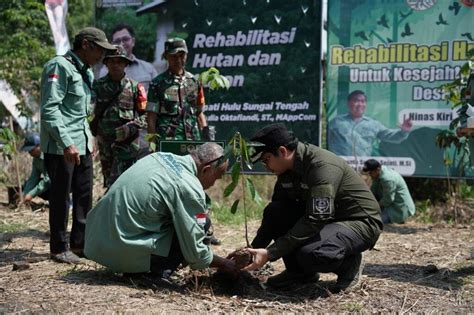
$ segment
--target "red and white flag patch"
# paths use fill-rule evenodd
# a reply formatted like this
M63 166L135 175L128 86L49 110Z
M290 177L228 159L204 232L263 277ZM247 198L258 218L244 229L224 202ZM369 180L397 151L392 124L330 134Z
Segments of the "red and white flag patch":
M48 77L48 82L57 82L59 78L59 74L51 73L53 74L49 74Z
M206 222L206 213L199 213L195 215L196 219L198 224L204 226Z

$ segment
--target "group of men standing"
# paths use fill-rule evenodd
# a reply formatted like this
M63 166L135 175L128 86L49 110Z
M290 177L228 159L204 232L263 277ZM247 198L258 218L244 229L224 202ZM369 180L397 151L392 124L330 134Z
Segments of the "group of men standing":
M145 130L161 139L186 140L209 139L209 129L203 112L204 98L202 86L184 67L187 55L186 43L181 39L169 39L165 44L163 56L168 62L168 70L147 82L138 82L127 75L132 66L148 68L130 53L134 42L133 31L125 27L114 30L113 41L123 43L124 47L110 44L102 30L90 27L80 30L74 41L73 49L62 56L56 56L45 65L42 77L41 104L41 148L50 182L50 253L53 260L64 263L78 263L81 256L94 260L116 272L128 274L151 274L158 281L167 280L182 262L195 269L215 267L234 275L238 273L233 254L225 259L214 254L204 241L209 224L205 218L208 206L205 190L213 185L226 171L228 164L222 147L214 143L205 143L185 157L157 151L139 160L141 149L141 130ZM251 138L260 144L253 157L278 177L271 203L265 208L261 226L247 251L253 258L246 270L261 268L267 262L283 258L287 270L268 279L268 285L280 287L302 282L317 281L321 272L335 272L338 276L337 287L342 290L358 286L363 266L362 252L374 246L383 227L379 203L358 174L341 158L330 152L310 144L301 143L282 123L264 127ZM92 211L92 157L94 150L93 135L97 136L107 191ZM90 67L103 60L108 71L104 78L94 81ZM69 243L66 235L70 192L72 192L73 223ZM94 113L90 126L86 118Z
M83 28L75 37L72 49L63 56L56 56L46 64L42 75L41 92L41 150L44 155L44 164L51 182L50 195L50 223L51 235L50 246L51 258L59 262L76 263L83 254L86 216L92 205L92 156L96 149L93 135L97 139L105 186L110 187L114 181L142 155L146 155L147 148L144 143L142 130L146 130L147 124L146 112L152 113L148 119L148 129L160 139L200 140L202 130L208 128L203 112L204 96L200 85L194 77L183 69L188 49L183 39L171 39L166 42L163 58L168 59L170 67L164 74L158 77L152 65L135 57L132 53L135 41L132 29L126 25L118 25L113 32L113 42L124 46L110 44L104 32L94 27ZM95 80L91 67L102 60L107 70L102 78ZM72 192L73 223L68 244L66 230L70 198ZM147 104L147 89L151 102ZM89 125L88 116L94 117Z

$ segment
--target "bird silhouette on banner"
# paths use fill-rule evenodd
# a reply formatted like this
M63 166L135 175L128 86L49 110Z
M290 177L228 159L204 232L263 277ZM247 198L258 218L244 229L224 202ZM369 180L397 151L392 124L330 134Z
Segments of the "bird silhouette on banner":
M435 23L438 25L442 25L440 24L447 25L448 25L447 21L445 20L444 19L441 13L440 13L438 17L438 21Z
M402 37L405 37L410 36L414 34L411 30L409 23L406 23L404 29L404 30L401 34Z
M368 40L368 38L364 31L360 31L354 34L357 37L359 37L364 40Z
M461 7L460 6L458 2L453 2L453 4L449 6L449 10L452 11L453 11L454 15L457 15L458 14Z
M385 14L383 15L382 15L380 19L377 22L377 24L382 26L386 28L389 28L388 23L388 21Z

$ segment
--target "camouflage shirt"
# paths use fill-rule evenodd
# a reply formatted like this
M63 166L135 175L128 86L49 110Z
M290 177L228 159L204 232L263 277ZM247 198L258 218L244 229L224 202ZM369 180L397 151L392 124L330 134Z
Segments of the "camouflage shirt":
M129 78L125 77L119 82L112 81L108 75L94 82L94 92L95 104L94 115L98 122L98 136L103 140L117 147L123 147L133 145L130 141L116 142L119 130L117 128L133 124L135 129L146 128L145 114L146 102L146 93L143 86L139 83ZM135 133L131 138L135 138L139 133Z
M201 140L200 130L198 126L197 117L202 111L205 103L204 95L202 86L195 77L191 73L187 72L182 76L177 76L168 71L166 71L157 76L151 83L148 94L148 98L147 111L157 113L156 128L156 132L160 135L160 139L175 140Z

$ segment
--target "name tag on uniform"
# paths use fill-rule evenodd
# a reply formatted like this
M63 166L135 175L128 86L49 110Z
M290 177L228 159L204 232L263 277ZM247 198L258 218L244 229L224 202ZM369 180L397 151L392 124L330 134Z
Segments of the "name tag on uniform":
M293 187L293 183L281 183L281 186L284 188L292 188Z
M199 213L195 215L197 223L200 225L204 226L206 222L206 213Z

